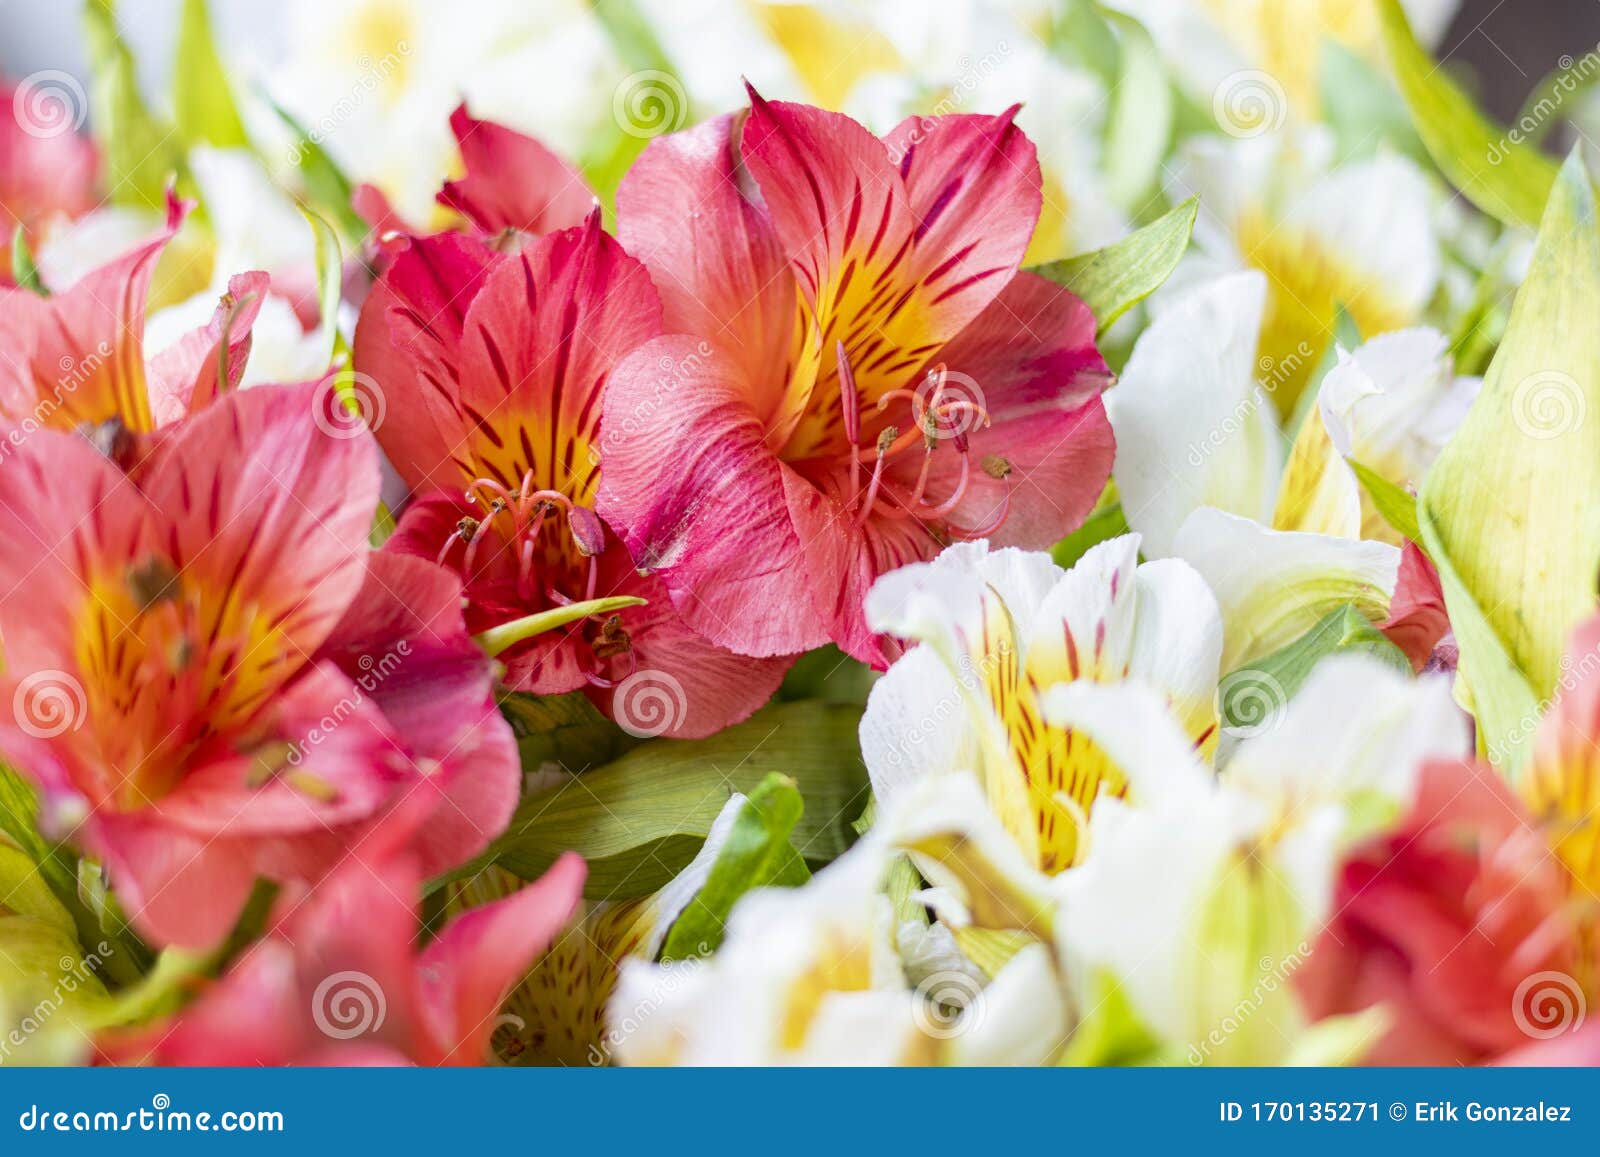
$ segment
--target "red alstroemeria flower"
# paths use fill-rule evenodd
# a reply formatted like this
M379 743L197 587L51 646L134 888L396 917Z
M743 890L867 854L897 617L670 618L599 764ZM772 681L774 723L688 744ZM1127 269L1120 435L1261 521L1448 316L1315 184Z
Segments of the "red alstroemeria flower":
M1390 1016L1389 1029L1365 1060L1373 1064L1594 1064L1600 1057L1600 1025L1584 1025L1584 1009L1600 995L1600 733L1600 617L1576 631L1557 700L1541 720L1528 764L1509 785L1493 767L1443 762L1424 767L1411 811L1394 830L1355 850L1343 867L1333 904L1334 917L1295 978L1312 1016L1340 1015L1381 1003Z
M260 271L233 276L211 323L146 361L143 341L147 296L157 260L184 220L189 206L169 197L167 227L154 239L90 272L63 293L46 298L20 287L0 288L0 424L23 436L35 428L95 430L112 442L151 433L201 407L239 381L249 351L250 331L270 278Z
M464 176L446 182L436 198L440 205L459 214L467 230L488 239L514 238L519 234L534 236L582 224L595 204L595 196L576 169L536 139L496 123L472 118L463 103L451 115L450 123L460 151ZM377 187L364 183L353 192L352 204L390 254L405 237L428 231L404 222Z
M584 226L547 235L508 256L474 238L452 234L412 239L375 284L363 308L355 342L356 364L385 391L387 416L376 434L394 466L416 494L386 547L447 564L463 576L469 600L467 620L475 632L566 604L615 595L642 597L647 603L535 637L501 654L509 686L545 695L585 689L602 709L629 724L616 689L636 674L672 700L662 719L636 720L674 736L704 736L749 715L777 689L785 663L755 663L711 645L687 628L657 580L638 574L626 550L594 512L603 392L615 361L660 332L660 303L647 272L601 230L596 210Z
M996 544L1046 548L1081 523L1107 482L1115 445L1099 395L1109 378L1088 309L1063 288L1018 268L1041 210L1041 184L1033 146L1007 115L912 118L881 140L847 117L806 106L765 101L752 92L752 110L651 142L618 193L619 237L657 279L669 335L641 348L617 368L607 393L601 514L620 529L640 566L660 577L691 626L716 642L751 655L793 654L832 639L851 654L880 665L886 660L860 609L872 580L889 569L931 556L952 539L988 538Z
M36 242L42 230L54 219L72 220L95 208L100 155L92 142L68 122L75 114L69 95L45 86L20 85L0 77L0 285L14 280L10 243L19 224L30 242Z
M539 878L508 897L457 916L419 953L415 947L422 871L415 857L394 849L389 835L381 830L300 904L286 903L273 926L218 983L170 1021L100 1042L103 1055L112 1062L169 1065L468 1065L488 1063L498 1010L515 984L568 923L578 903L585 874L583 860L569 852Z
M419 560L371 554L366 542L378 495L377 454L369 439L332 436L313 416L324 389L309 384L230 393L155 442L134 477L125 474L81 436L42 430L25 439L0 474L0 634L5 660L0 693L13 710L0 718L0 750L40 788L47 825L104 861L114 889L141 930L157 942L207 947L228 931L258 875L283 881L318 879L369 823L426 778L446 795L419 851L429 870L442 870L476 853L509 820L521 778L514 741L492 698L491 665L465 632L455 577Z

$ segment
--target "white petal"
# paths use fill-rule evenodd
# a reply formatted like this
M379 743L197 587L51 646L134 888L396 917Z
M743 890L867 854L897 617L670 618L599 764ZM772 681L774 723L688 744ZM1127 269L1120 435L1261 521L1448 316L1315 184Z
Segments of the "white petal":
M1134 799L1149 803L1175 796L1208 795L1212 775L1196 755L1194 745L1155 689L1133 682L1106 684L1081 681L1052 688L1045 696L1045 718L1053 724L1078 730L1089 736L1127 776Z
M972 708L944 662L929 646L915 646L900 658L873 685L858 729L862 752L879 808L891 807L908 786L923 777L979 768L979 754L971 716Z
M1299 638L1330 612L1350 602L1375 622L1384 618L1398 572L1400 550L1385 543L1359 541L1317 534L1270 530L1252 521L1210 508L1201 508L1186 521L1174 542L1174 553L1187 560L1203 576L1218 600L1226 634L1221 669L1226 673Z
M1051 954L1044 944L1034 944L1021 949L989 984L976 993L953 1028L949 1062L965 1066L1034 1066L1048 1063L1067 1041L1071 1024L1069 1008Z
M1183 521L1197 507L1209 505L1259 519L1269 517L1282 462L1272 405L1256 381L1256 350L1266 289L1265 277L1253 271L1223 276L1188 293L1156 317L1138 341L1118 384L1105 397L1117 441L1114 474L1129 525L1143 534L1148 558L1172 554L1172 540Z

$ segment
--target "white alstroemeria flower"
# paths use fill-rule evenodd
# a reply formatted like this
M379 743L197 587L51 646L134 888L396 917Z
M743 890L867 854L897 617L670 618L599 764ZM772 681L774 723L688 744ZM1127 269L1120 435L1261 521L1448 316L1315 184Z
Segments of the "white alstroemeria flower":
M1088 733L1149 786L1135 801L1107 801L1090 819L1088 855L1052 883L1060 908L1054 925L1069 974L1088 1000L1095 979L1109 975L1131 1002L1148 1031L1193 1062L1252 1063L1341 1059L1367 1035L1361 1026L1330 1024L1308 1031L1287 983L1327 916L1338 866L1345 849L1409 805L1419 765L1429 758L1462 758L1470 751L1469 733L1442 677L1408 681L1365 656L1334 656L1320 665L1299 697L1276 714L1270 727L1245 739L1216 777L1209 775L1158 697L1139 685L1074 684L1048 693L1046 713L1055 723Z
M1297 640L1332 611L1351 603L1373 623L1385 620L1399 571L1400 551L1391 544L1316 533L1272 530L1253 521L1204 506L1189 516L1174 539L1173 552L1201 575L1214 594L1221 611L1225 641L1221 668L1226 673Z
M1377 63L1382 58L1376 5L1368 0L1113 0L1113 6L1138 17L1147 27L1184 88L1204 108L1248 110L1244 88L1262 110L1252 114L1271 124L1293 114L1314 120L1320 107L1320 52L1330 39ZM1433 44L1444 34L1460 0L1401 0L1416 34L1423 44ZM1239 120L1241 131L1248 131L1257 120Z
M1172 554L1172 542L1185 517L1204 505L1264 521L1271 517L1284 458L1274 408L1257 375L1256 351L1266 291L1265 278L1257 271L1228 274L1193 287L1158 314L1138 340L1117 384L1105 396L1117 443L1114 475L1127 523L1142 534L1145 555L1158 559Z
M1276 524L1284 528L1313 529L1311 522L1297 507L1294 491L1309 488L1337 496L1338 519L1321 524L1330 532L1397 543L1402 539L1378 512L1347 463L1352 459L1403 489L1416 490L1433 461L1459 427L1481 386L1481 378L1454 376L1446 337L1434 329L1423 327L1376 336L1352 352L1338 351L1338 363L1330 369L1319 388L1317 412L1307 416L1292 452Z
M1362 334L1378 334L1416 324L1439 282L1441 258L1433 221L1439 196L1418 168L1402 156L1383 154L1328 169L1329 143L1324 134L1309 131L1254 139L1196 138L1181 145L1168 191L1175 200L1199 193L1202 209L1196 228L1196 254L1185 260L1194 271L1257 268L1267 275L1268 293L1258 353L1264 379L1283 418L1291 416L1311 375L1332 343L1338 310L1346 310ZM1189 284L1195 274L1181 272L1174 286Z
M881 887L890 852L884 841L870 834L800 888L759 888L739 900L729 918L724 942L712 957L658 965L631 958L623 961L620 980L608 1006L608 1039L613 1056L624 1064L735 1065L790 1064L903 1064L934 1059L939 1041L919 1026L918 995L908 987L895 950L893 910Z
M1209 754L1217 735L1214 701L1222 639L1216 600L1195 571L1177 559L1137 565L1139 537L1129 535L1096 545L1068 572L1042 553L990 549L982 542L953 545L931 562L909 566L881 577L868 595L865 614L874 629L923 643L905 654L873 688L861 726L863 752L880 806L887 808L918 779L951 771L976 771L994 813L1032 869L1053 874L1074 862L1084 821L1099 796L1126 792L1127 776L1082 736L1047 727L1041 719L1041 696L1050 686L1078 679L1144 681L1166 696L1194 743Z

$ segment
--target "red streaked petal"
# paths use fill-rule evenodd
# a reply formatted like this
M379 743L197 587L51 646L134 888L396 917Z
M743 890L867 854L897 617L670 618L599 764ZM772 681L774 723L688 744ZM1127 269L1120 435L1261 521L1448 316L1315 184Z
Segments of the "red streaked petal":
M285 675L326 639L364 581L369 528L378 497L379 477L375 449L367 436L331 435L314 420L322 386L312 383L296 386L263 386L227 395L178 427L157 446L141 478L149 502L166 516L163 547L173 564L220 606L251 609L270 626L285 654Z
M225 334L227 339L227 389L237 388L250 350L251 330L272 280L266 272L251 272L233 276L209 324L189 333L151 360L148 369L152 416L157 426L163 426L181 419L215 398L221 387L218 362Z
M467 174L461 179L446 182L437 197L439 203L462 214L480 231L491 234L509 229L537 235L582 224L594 205L594 195L575 169L537 140L496 123L471 118L464 104L455 108L450 120Z
M408 485L418 491L447 486L455 489L465 484L450 455L460 436L454 400L461 389L458 362L466 313L493 265L505 259L476 239L451 233L409 240L375 282L364 303L354 338L354 367L374 380L385 401L385 419L375 433L387 456Z
M773 384L762 396L761 420L785 437L805 399L779 388L798 378L808 387L815 375L817 356L813 349L808 366L794 364L807 356L796 341L797 305L794 279L768 213L743 193L750 180L739 166L734 140L742 117L729 114L692 129L657 137L632 165L617 191L617 233L625 247L649 269L662 298L666 332L705 335L737 359L747 381Z
M1390 602L1389 617L1379 628L1387 638L1404 652L1419 673L1427 664L1437 643L1451 629L1440 579L1430 560L1414 543L1407 541L1403 545L1395 590Z
M585 225L537 239L491 272L465 317L461 368L459 436L468 444L461 458L513 489L520 486L524 473L532 469L536 488L557 490L581 505L592 505L603 383L618 359L660 332L660 303L647 271L601 229L597 209Z
M146 382L143 336L149 284L158 258L183 221L189 206L172 200L165 229L154 239L94 270L62 294L47 299L21 288L0 289L0 418L15 423L29 420L59 429L71 429L82 423L98 424L116 418L138 433L155 429Z

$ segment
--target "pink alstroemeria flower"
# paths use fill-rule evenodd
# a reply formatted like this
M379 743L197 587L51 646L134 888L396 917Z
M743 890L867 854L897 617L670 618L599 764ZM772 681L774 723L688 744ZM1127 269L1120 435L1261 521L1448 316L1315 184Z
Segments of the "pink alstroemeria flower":
M281 881L316 880L366 826L425 778L445 792L419 851L428 870L441 870L475 854L506 824L517 797L520 772L513 736L492 702L491 665L464 630L455 577L419 560L372 554L366 544L379 493L377 455L369 439L334 436L313 414L325 391L309 385L257 388L227 395L155 441L134 477L123 473L84 437L42 429L23 440L0 476L0 638L6 665L0 680L0 751L40 789L46 826L104 861L113 888L140 929L156 942L209 947L229 930L258 875Z
M36 243L42 230L55 220L72 220L89 212L97 203L96 192L100 161L96 146L70 122L76 113L70 95L46 85L13 82L0 77L0 286L14 281L11 248L14 232L20 224L30 243Z
M625 548L592 509L602 474L598 457L603 392L614 362L660 332L660 303L647 272L601 229L597 209L584 226L546 235L508 256L472 237L454 234L412 239L372 289L356 332L356 363L385 393L387 416L375 433L391 461L416 494L386 547L438 561L461 573L469 600L467 620L474 632L567 604L613 595L641 597L647 603L540 635L502 653L508 686L544 695L582 690L621 722L678 737L705 736L749 715L776 690L786 663L752 661L714 646L686 627L659 581L638 574ZM629 719L628 697L643 679L667 709L662 718Z
M420 953L415 948L422 874L416 857L394 849L391 836L380 828L358 852L297 905L289 898L272 927L217 984L169 1022L100 1042L104 1058L121 1063L222 1066L275 1065L471 1065L488 1063L500 1007L515 984L569 922L577 906L586 872L583 860L571 852L562 856L541 878L505 898L456 916Z
M1109 379L1089 310L1062 287L1018 269L1041 210L1041 182L1034 147L1007 115L913 118L880 140L843 114L764 100L752 91L751 111L653 141L624 179L618 195L619 238L651 271L661 292L668 335L639 349L616 369L606 399L600 513L621 532L640 566L660 578L693 629L750 656L794 654L832 639L852 655L882 666L886 659L861 610L870 583L884 571L930 557L951 540L987 538L996 544L1045 549L1082 522L1108 479L1115 444L1099 395Z
M459 214L467 230L485 238L500 241L522 234L534 236L582 224L595 204L594 195L576 169L536 139L496 123L474 119L463 103L451 114L450 125L457 140L464 171L463 177L446 182L435 198L440 205ZM373 229L382 250L389 253L408 236L430 231L403 221L378 187L366 183L356 188L351 201L357 213Z
M63 293L46 298L20 287L0 288L0 425L23 436L35 429L86 430L130 452L128 434L137 440L203 406L240 380L249 350L250 330L270 279L259 271L234 276L210 324L179 339L173 346L147 361L143 341L150 280L162 251L180 227L190 207L169 196L167 226L157 237L85 275Z

